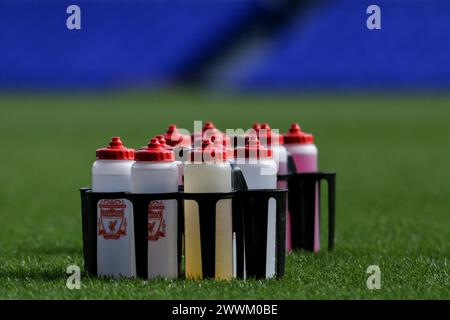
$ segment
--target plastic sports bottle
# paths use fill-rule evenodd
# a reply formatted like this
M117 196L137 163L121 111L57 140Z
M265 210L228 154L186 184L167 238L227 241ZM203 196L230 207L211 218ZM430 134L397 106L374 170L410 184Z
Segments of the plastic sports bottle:
M167 142L164 136L165 135L157 135L153 137L159 142L162 148L172 151L173 148L167 144ZM148 148L146 147L148 146L141 148L142 149Z
M215 144L209 139L202 142L202 147L194 149L190 154L192 159L184 164L184 193L226 193L232 191L232 171L231 166L227 161L227 153L222 145ZM210 212L216 215L215 263L215 278L220 279L229 279L233 277L233 257L232 212L232 204L230 199L224 199L217 202L216 212ZM186 277L191 278L198 278L202 277L202 264L198 205L195 201L189 200L185 200L185 247ZM202 254L209 254L206 251Z
M148 277L161 277L174 278L178 276L177 252L177 205L176 200L151 200L148 205ZM150 142L147 147L137 150L135 155L136 161L133 165L131 170L132 186L131 193L152 194L178 192L178 167L175 162L172 150L167 148L167 145L160 144L157 138L153 138Z
M202 129L202 131L204 134L204 138L206 139L211 137L212 136L216 136L220 137L223 142L224 140L226 144L230 140L226 139L226 135L216 127L214 123L210 121L206 121Z
M135 153L134 149L126 148L119 137L113 137L108 147L97 149L96 152L97 161L94 162L92 169L92 192L127 192L131 190L131 167L134 162L134 157Z
M284 142L287 149L291 154L296 167L297 172L299 173L318 172L318 150L314 143L314 136L311 134L303 132L297 123L293 123L288 131L284 136ZM316 252L320 250L319 227L319 214L318 193L316 190L314 226L314 251Z
M284 144L284 140L283 135L274 132L271 128L268 123L264 123L260 125L254 123L253 128L258 133L258 137L262 144L266 143L268 147L272 150L273 159L277 164L278 168L277 175L288 175L288 152ZM286 214L286 252L289 253L292 249L291 234L291 219L290 214L288 211ZM288 189L287 180L281 179L277 181L277 188L282 189Z
M231 146L232 146L231 142L231 138L225 133L221 131L215 126L213 122L209 121L204 123L204 125L202 129L203 137L203 139L212 139L214 142L214 138L218 138L228 150L228 156L232 158L233 154L233 150L230 151Z
M249 189L275 189L277 184L277 164L272 158L272 150L261 146L256 136L250 136L245 147L235 148L235 162L241 170L243 174ZM268 215L267 242L266 277L269 278L275 275L276 232L276 202L272 199L269 201L268 212L261 212L260 215Z
M131 277L136 275L134 237L133 209L130 201L126 199L101 199L97 205L97 219L98 223L97 234L97 271L99 275L118 277L120 276ZM125 147L119 137L114 137L107 148L97 149L96 154L97 159L94 163L92 169L92 191L105 193L114 192L127 192L131 191L131 168L134 162L135 151Z
M166 143L172 147L190 147L191 145L191 136L189 135L182 134L175 124L173 124L168 126L166 133L164 135L165 140L166 138Z
M168 145L172 148L175 158L177 164L179 169L179 186L183 185L183 178L184 174L183 169L183 162L187 160L188 153L191 149L191 135L183 135L178 129L176 125L172 124L168 128L164 136L163 137Z

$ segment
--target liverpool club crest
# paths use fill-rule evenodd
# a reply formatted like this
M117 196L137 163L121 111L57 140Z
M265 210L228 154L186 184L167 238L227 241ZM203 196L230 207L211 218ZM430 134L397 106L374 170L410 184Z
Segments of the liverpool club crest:
M98 208L99 208L98 231L98 235L102 236L106 239L110 239L117 240L122 236L126 235L126 230L127 222L125 216L125 210L127 206L124 200L116 199L103 199L99 201Z
M150 202L148 206L148 241L156 241L160 238L166 236L166 225L164 215L165 206L163 202L155 200Z

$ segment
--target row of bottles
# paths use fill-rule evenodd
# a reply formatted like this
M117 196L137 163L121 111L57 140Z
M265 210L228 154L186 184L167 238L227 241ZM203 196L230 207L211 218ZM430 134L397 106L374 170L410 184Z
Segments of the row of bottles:
M148 145L137 150L126 148L119 137L114 137L108 147L96 150L97 159L93 165L92 192L126 192L142 194L175 193L181 185L186 193L225 193L233 191L232 174L232 165L238 166L242 172L249 189L266 189L287 188L286 181L276 177L288 174L288 153L291 154L298 172L313 172L317 170L317 149L313 143L313 136L303 132L297 124L293 124L286 135L277 134L266 124L255 124L253 128L256 135L245 136L243 145L232 148L232 140L240 137L230 137L217 129L210 121L203 127L203 135L193 135L181 134L175 126L169 126L167 133L153 137ZM117 204L98 205L97 269L100 275L132 277L136 275L134 244L134 227L132 204L124 200ZM177 260L177 200L154 200L148 204L148 277L178 277ZM232 199L226 199L218 201L216 210L215 277L219 279L229 279L235 277L236 273L235 241L232 229ZM202 272L199 220L199 210L196 202L192 200L184 200L184 250L186 266L186 276L190 278L201 278ZM266 278L275 276L275 260L276 240L275 227L276 213L275 202L271 198L268 212ZM288 214L286 250L290 250L290 223ZM264 141L264 146L259 140Z

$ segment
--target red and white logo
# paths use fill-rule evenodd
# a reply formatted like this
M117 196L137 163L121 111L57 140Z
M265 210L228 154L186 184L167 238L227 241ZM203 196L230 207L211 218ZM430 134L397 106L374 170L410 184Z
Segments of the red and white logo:
M150 202L148 206L148 241L157 241L159 238L166 237L166 225L164 217L165 204L161 201L156 200Z
M111 239L116 240L123 236L127 235L126 230L127 222L125 216L125 209L127 205L124 200L116 199L103 199L99 201L98 207L100 211L99 215L98 224L98 235L104 236L104 239Z

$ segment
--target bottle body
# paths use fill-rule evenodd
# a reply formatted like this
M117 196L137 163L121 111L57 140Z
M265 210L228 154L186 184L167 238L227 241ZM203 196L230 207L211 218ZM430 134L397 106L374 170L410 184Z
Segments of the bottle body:
M278 169L277 174L282 175L284 175L288 173L288 152L286 148L282 145L278 144L279 145L272 145L271 148L273 155L273 159L276 163Z
M318 150L316 146L311 143L306 144L286 144L286 148L291 154L296 167L298 173L318 172ZM318 188L316 185L315 211L314 236L314 252L318 252L320 249L320 241L319 232L320 228L319 223L319 209Z
M281 144L275 144L271 146L273 154L273 158L277 164L278 168L278 175L288 175L288 152L285 146ZM291 218L290 213L287 208L286 217L286 251L287 253L291 252L292 248L291 233ZM288 185L287 180L277 180L277 189L288 189ZM288 208L287 202L285 207Z
M131 191L131 168L134 162L133 160L98 160L94 162L92 169L92 192L127 192Z
M230 164L226 162L209 163L204 163L186 162L184 166L184 193L198 193L221 192L226 193L232 191L232 173ZM233 277L233 245L232 222L232 203L230 199L226 199L218 201L216 209L216 214L215 277L218 279L229 279ZM198 278L202 277L201 251L200 243L199 212L197 202L190 200L185 200L185 247L186 277L191 278Z
M135 255L134 238L134 224L132 203L126 199L103 199L98 202L97 213L98 228L97 231L97 270L99 275L117 277L134 277L136 274ZM92 171L92 192L127 192L131 191L131 168L134 162L133 160L98 160L93 164Z
M313 144L285 144L286 148L291 154L295 164L298 173L317 172L318 170L318 151L317 147Z
M277 171L278 167L276 161L269 159L251 159L237 158L236 162L243 174L249 189L273 189L277 188ZM266 259L266 278L270 278L275 275L276 253L276 203L274 199L269 199L268 212L266 213L261 212L261 214L266 214L268 217Z
M192 148L183 146L177 146L173 148L173 151L176 163L177 163L179 172L179 186L183 186L184 176L184 162L187 161L187 158Z
M177 204L176 200L152 200L148 205L148 278L158 277L175 278L178 276L178 262L177 243L178 239L177 230L178 221L177 214ZM160 162L136 161L133 165L131 171L132 193L154 194L157 193L172 193L178 191L178 184L179 172L177 162Z

